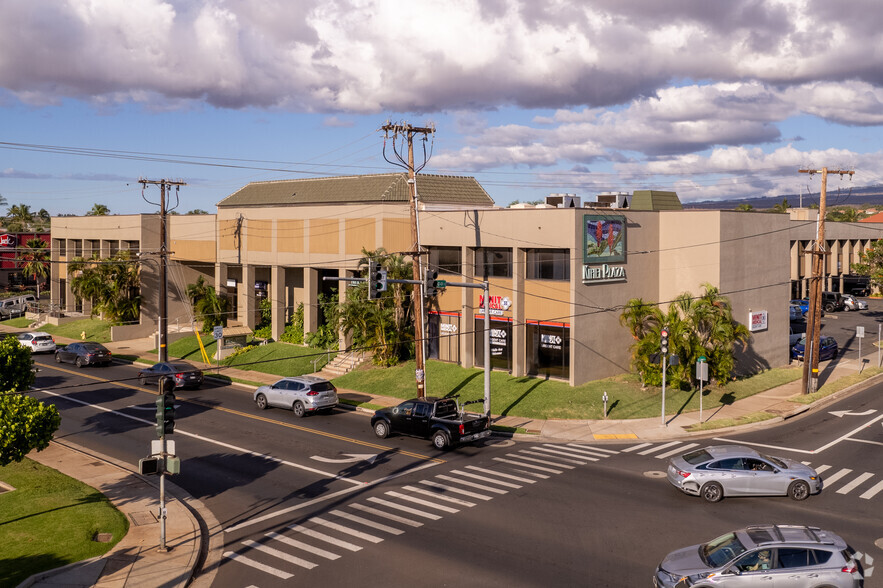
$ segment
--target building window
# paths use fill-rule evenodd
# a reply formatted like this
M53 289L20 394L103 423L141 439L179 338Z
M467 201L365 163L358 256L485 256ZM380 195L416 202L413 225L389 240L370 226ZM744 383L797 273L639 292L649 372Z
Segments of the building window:
M482 279L493 277L512 277L512 250L507 248L481 248L475 250L475 277Z
M569 326L541 323L528 321L526 332L527 338L527 353L528 375L564 378L569 378Z
M83 257L83 250L82 241L77 239L72 241L73 245L73 257Z
M52 247L57 251L59 256L63 257L66 256L66 239L53 239L53 243Z
M566 249L527 249L527 265L526 278L534 280L554 280L569 281L571 264L570 255L570 251Z
M498 320L490 319L490 366L492 370L503 370L511 372L512 366L512 323L508 319ZM484 367L484 346L485 330L483 317L476 317L474 325L474 348L475 366Z
M429 247L429 265L431 269L444 273L462 275L462 256L460 247Z

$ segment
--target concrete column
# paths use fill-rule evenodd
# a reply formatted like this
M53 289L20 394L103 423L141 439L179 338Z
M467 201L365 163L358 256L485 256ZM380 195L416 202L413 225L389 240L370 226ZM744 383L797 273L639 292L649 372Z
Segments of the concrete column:
M220 296L227 296L228 292L227 286L228 272L228 264L220 262L215 262L215 276L214 285L216 293Z
M476 337L475 328L476 302L478 298L476 289L470 288L461 288L461 294L462 298L461 307L462 308L459 340L460 348L460 363L462 367L470 368L475 366L475 341ZM472 282L474 277L474 266L475 250L464 246L461 251L463 282ZM483 337L484 333L477 333Z
M268 294L270 298L272 307L271 326L271 335L273 339L278 341L284 331L287 316L286 309L285 284L286 286L286 272L284 267L276 265L271 266L271 277Z
M349 349L352 345L353 340L352 333L348 333L341 329L339 331L339 349L342 350ZM337 282L338 286L338 299L340 305L346 303L348 290L347 285L349 283L341 281L342 282ZM354 272L346 269L339 269L338 276L342 278L347 277L358 277L358 272Z
M527 250L517 247L513 250L512 295L513 310L512 315L513 322L512 327L512 354L513 360L512 375L523 376L527 374L527 341L525 319L525 298L524 287L527 269Z
M315 332L318 328L318 319L319 311L318 304L319 282L319 271L311 268L304 268L304 294L303 298L304 308L304 334Z
M791 280L797 280L801 278L800 271L800 250L799 241L791 242L790 255L791 262L790 263L791 268L790 277Z
M242 280L238 290L238 319L241 324L253 330L256 325L256 304L254 284L255 282L255 269L254 265L242 264Z

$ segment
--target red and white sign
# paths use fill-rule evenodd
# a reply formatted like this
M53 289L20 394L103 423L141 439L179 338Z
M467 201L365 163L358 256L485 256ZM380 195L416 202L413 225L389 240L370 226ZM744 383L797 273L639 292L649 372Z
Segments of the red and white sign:
M2 234L0 237L0 246L7 247L14 247L16 244L16 238L14 235L6 234Z
M508 310L511 306L511 302L509 298L504 296L490 296L488 302L488 306L490 310ZM479 306L483 308L484 302L484 298L482 293L479 297Z
M750 332L765 330L768 328L768 311L754 311L749 313L748 327Z

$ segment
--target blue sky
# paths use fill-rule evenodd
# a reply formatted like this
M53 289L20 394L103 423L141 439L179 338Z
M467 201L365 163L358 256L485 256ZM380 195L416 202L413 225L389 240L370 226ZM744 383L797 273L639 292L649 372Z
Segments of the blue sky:
M213 210L217 202L250 181L396 171L383 160L380 127L387 120L436 125L432 157L423 172L475 176L499 205L541 199L550 193L571 192L590 200L599 192L648 188L676 190L684 201L765 196L818 190L818 178L796 173L800 167L855 169L852 186L883 184L880 131L883 120L883 43L880 36L883 15L872 1L746 0L718 3L701 0L605 0L577 1L452 0L442 5L431 1L309 0L69 0L0 1L0 193L9 205L22 203L57 214L84 214L97 202L120 214L156 211L142 199L138 178L184 180L179 211Z

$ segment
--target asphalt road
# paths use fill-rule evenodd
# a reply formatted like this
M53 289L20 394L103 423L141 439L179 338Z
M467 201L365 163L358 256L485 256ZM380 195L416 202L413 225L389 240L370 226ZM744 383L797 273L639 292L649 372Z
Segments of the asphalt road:
M249 392L235 386L208 386L197 391L180 391L175 443L183 468L173 481L204 502L224 527L224 557L214 584L220 586L363 586L367 584L438 586L649 586L654 568L669 550L707 540L744 525L767 522L817 525L839 533L858 550L881 560L883 487L883 386L879 386L772 429L722 437L642 444L555 444L499 440L446 452L436 452L428 441L404 437L375 438L366 415L344 410L298 419L285 410L258 411ZM134 465L148 453L154 434L154 391L139 387L131 365L81 369L39 356L38 396L55 403L63 414L60 435ZM714 505L677 492L661 476L669 455L697 444L749 442L775 455L794 457L825 470L826 490L802 503L783 498L730 498ZM865 586L881 586L882 572L868 580Z

